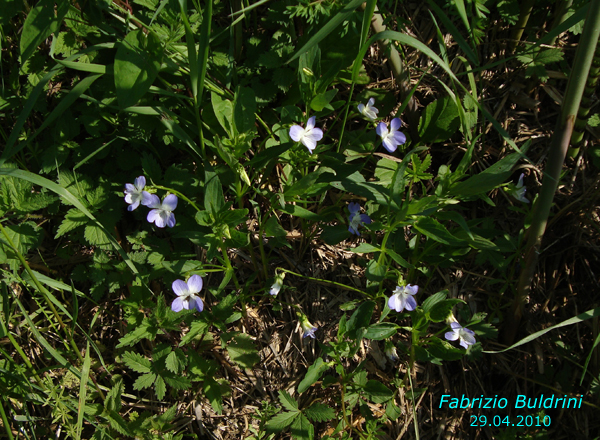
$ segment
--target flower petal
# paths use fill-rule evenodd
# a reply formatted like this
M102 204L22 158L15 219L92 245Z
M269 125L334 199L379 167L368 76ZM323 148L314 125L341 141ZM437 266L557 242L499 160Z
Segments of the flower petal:
M139 199L128 206L127 210L131 212L132 211L136 209L139 205L140 203ZM127 201L127 197L124 199ZM129 203L131 203L132 202L127 202Z
M407 295L406 297L405 295L405 305L407 310L409 311L413 311L417 307L417 303L414 297L412 296Z
M305 131L301 126L297 125L294 125L290 128L289 135L295 142L299 142L304 136Z
M388 134L388 131L387 126L384 122L380 122L377 126L376 129L376 133L382 138Z
M161 211L157 209L153 209L148 213L147 217L147 221L151 223L154 223L156 220L160 218L160 213Z
M308 131L312 130L315 126L316 117L315 116L311 116L313 117L310 117L306 125L306 131Z
M458 333L457 333L453 331L450 331L445 333L445 339L452 341L454 341L458 339L459 337Z
M141 204L145 206L148 206L149 203L151 203L152 197L151 197L152 195L146 191L142 191L141 195L142 201L141 199Z
M146 206L150 208L159 208L161 207L161 203L159 197L155 194L149 194L149 198L147 198L147 202Z
M405 292L411 295L416 295L418 291L419 287L416 285L412 285L408 284L405 288Z
M390 124L391 130L392 131L397 131L401 128L402 124L401 120L399 118L393 118Z
M360 214L360 218L362 223L369 224L371 224L372 220L370 218L367 214Z
M203 281L200 275L193 275L187 280L187 285L189 292L193 294L198 293L202 290L203 285Z
M450 326L453 330L458 331L463 328L462 327L458 322L457 322L455 321L450 323Z
M365 105L361 103L358 105L358 109L360 113L364 115L365 113Z
M169 213L166 221L166 225L171 228L173 228L176 224L175 216L173 213Z
M461 340L462 340L468 345L472 345L476 343L476 340L474 336L474 333L471 331L467 329L463 329L466 330L462 332L461 336ZM473 334L467 333L467 330L472 333L473 333Z
M173 211L176 209L178 203L178 199L176 195L172 194L168 194L164 199L162 203L162 207L164 210Z
M146 184L146 180L144 176L140 176L136 178L134 182L135 187L140 191L144 188Z
M403 145L406 141L406 137L404 133L400 132L396 132L393 137L395 142L400 145Z
M182 280L177 279L179 280L175 280L172 284L172 288L175 293L179 296L185 296L189 294L190 292L188 286L188 284Z
M136 187L133 185L129 183L126 183L125 186L125 193L132 193L137 192Z
M367 103L367 107L372 107L374 105L375 101L373 97L371 97L368 101Z
M385 138L384 140L383 138L383 143L384 147L388 150L388 152L392 153L397 150L397 145L392 142L389 138Z
M167 213L164 211L157 209L158 210L154 210L159 214L155 216L154 222L156 226L160 228L164 228L166 225L168 219L167 218Z
M400 312L404 309L404 304L401 298L401 294L394 294L389 298L388 303L388 307L393 310Z
M176 312L180 312L183 308L183 303L184 301L182 297L177 297L172 303L171 307L172 311Z
M192 295L189 300L189 308L191 309L195 309L202 313L203 310L203 304L202 299L194 295Z
M316 147L316 140L310 137L305 136L302 138L302 142L307 148L310 151L311 155L313 151Z
M354 202L350 202L347 207L350 213L351 213L351 217L355 214L360 210L360 206L358 203ZM351 222L351 219L350 220Z

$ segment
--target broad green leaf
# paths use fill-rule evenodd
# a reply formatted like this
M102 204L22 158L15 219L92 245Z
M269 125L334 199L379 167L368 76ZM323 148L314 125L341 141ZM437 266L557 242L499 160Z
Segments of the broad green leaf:
M323 226L322 231L319 238L327 244L331 245L335 245L348 238L350 234L347 225L340 224L333 226Z
M414 223L413 227L424 235L434 240L447 245L459 246L465 243L453 236L443 225L433 218L424 216Z
M115 383L112 388L108 391L104 405L107 410L112 411L119 412L122 405L121 401L121 397L123 390L123 381L120 377Z
M221 385L217 381L210 377L206 377L203 383L203 387L204 393L206 397L217 414L221 414L223 409L222 404L222 392Z
M382 383L378 381L374 380L369 380L364 387L364 392L372 402L377 403L384 403L388 401L393 398L394 392L389 389Z
M134 383L133 388L135 390L140 390L148 388L152 386L155 382L157 377L155 373L153 373L149 372L138 377Z
M419 126L419 133L421 137L421 142L426 143L442 142L450 138L457 130L460 124L459 114L456 104L452 98L447 95L433 102L427 106L422 114Z
M208 330L208 323L198 320L194 320L191 325L189 330L183 337L179 345L181 347L187 344L194 339L199 336L205 334Z
M156 379L154 386L155 384L155 393L158 400L162 400L164 397L166 393L166 385L164 380L161 376L157 376Z
M330 105L331 100L334 98L337 92L337 89L331 89L323 93L316 95L312 100L310 104L313 111L320 112L325 108L332 109Z
M330 406L315 402L308 408L302 411L305 416L309 419L316 422L322 422L332 420L335 416L335 412Z
M293 438L299 440L314 440L314 427L310 421L301 413L300 416L294 420L291 426L291 433Z
M292 424L296 418L300 415L300 412L284 412L279 414L278 414L268 421L265 427L267 433L277 433L283 430Z
M245 88L239 88L236 92L233 107L233 119L235 128L238 134L254 132L256 130L255 123L255 113L257 108L255 95L252 89L244 87Z
M214 218L218 218L218 214L225 203L222 186L218 176L211 166L209 164L205 164L205 191L204 204L205 208Z
M424 312L426 313L430 312L432 307L436 304L446 299L448 292L447 290L443 290L429 297L423 302L421 306Z
M163 375L164 380L169 386L174 388L178 390L183 390L191 388L191 381L187 377L179 375Z
M381 249L368 243L361 243L360 245L350 250L353 252L356 253L370 253L377 252L381 251Z
M174 373L178 373L184 369L187 363L187 359L185 355L181 349L176 349L169 353L166 359L165 364L166 368L170 371Z
M368 327L363 337L366 339L377 340L383 340L388 338L392 336L398 332L399 326L393 323L387 322L382 322L380 323L376 323Z
M227 134L232 138L235 134L233 123L234 107L232 102L228 100L223 98L219 95L213 92L211 94L211 100L214 112L217 119Z
M130 32L117 47L114 65L114 78L119 107L124 108L135 105L148 91L158 74L163 56L163 49L160 41L153 31L145 32L141 28Z
M251 338L246 334L238 334L233 337L233 340L227 345L227 350L231 359L244 368L252 368L256 363L260 362L260 357L256 348Z
M440 322L445 321L450 314L452 309L455 305L460 303L464 303L464 301L460 299L453 298L451 299L446 299L432 306L428 314L429 319L433 322Z
M290 411L295 412L293 411L298 411L298 404L294 399L288 392L284 390L280 390L278 393L279 395L279 399L283 407Z
M368 264L366 272L366 276L368 280L373 281L379 281L383 280L387 271L387 267L383 264L379 264L377 259L372 259Z
M151 361L143 356L137 353L128 351L128 352L123 353L122 358L123 361L127 367L139 373L149 373L151 370Z
M356 338L357 332L359 329L368 328L375 306L375 302L371 301L365 301L356 309L348 321L346 327L348 336L352 339Z
M27 59L31 56L37 47L53 33L58 31L63 20L69 9L70 5L69 1L40 0L31 10L27 16L23 25L20 42L21 64L23 65ZM6 7L3 4L2 8Z
M308 369L305 376L298 386L298 392L301 393L305 392L309 387L319 380L322 375L326 370L330 368L329 364L324 362L322 358L320 357L315 360L315 361Z

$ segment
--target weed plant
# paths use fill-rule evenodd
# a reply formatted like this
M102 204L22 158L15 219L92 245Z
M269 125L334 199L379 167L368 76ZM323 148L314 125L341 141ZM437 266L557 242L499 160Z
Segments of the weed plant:
M565 79L598 74L595 54L598 1L432 0L420 3L367 0L282 1L158 0L4 0L0 10L1 51L0 262L0 403L2 438L51 439L247 439L514 438L593 438L600 425L590 414L598 409L598 246L600 242L597 124L594 98L587 97L576 145L589 140L564 167L559 155L557 175L543 165L563 97L578 112L577 92L567 88ZM559 187L549 233L555 243L527 244L531 222L544 225L534 238L540 241L549 217L535 208L550 205ZM591 47L581 68L573 59L578 40ZM539 195L542 176L556 186ZM520 397L553 404L516 405ZM580 406L558 406L558 398Z

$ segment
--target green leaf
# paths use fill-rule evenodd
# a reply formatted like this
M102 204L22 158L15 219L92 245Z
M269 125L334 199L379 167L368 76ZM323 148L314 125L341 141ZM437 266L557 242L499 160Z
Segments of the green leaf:
M129 437L133 437L132 433L131 433L126 421L115 411L110 410L106 412L105 416L108 420L112 428L121 434Z
M432 217L422 216L418 221L414 223L413 227L426 236L434 240L447 245L459 246L465 243L455 237L440 223Z
M221 385L217 381L210 377L206 377L203 383L203 390L206 397L217 414L221 414L223 409L222 404L222 392Z
M170 376L172 375L164 375L163 378L168 385L174 388L179 390L184 389L189 389L191 386L191 381L187 377L176 375Z
M205 164L205 193L204 204L205 208L214 218L218 218L218 214L225 203L222 186L218 176L209 164Z
M104 403L106 410L112 411L119 412L121 408L121 397L123 390L123 379L118 379L108 393L107 393L105 402Z
M352 339L356 339L358 330L368 327L374 310L375 305L375 301L364 301L355 311L350 318L347 323L347 329L346 334Z
M235 136L234 129L232 123L233 119L234 109L232 102L224 98L213 92L211 94L211 100L214 112L219 122L227 134L231 137Z
M421 137L421 142L426 143L442 142L450 138L457 130L460 124L460 120L457 106L453 99L447 95L429 104L425 109L422 115L419 126L419 133Z
M277 433L283 430L292 424L297 417L302 413L298 412L284 412L279 414L278 414L268 421L265 427L267 433Z
M151 371L151 361L143 356L137 353L128 351L128 352L123 353L122 358L124 363L131 369L139 373L147 373Z
M335 412L330 406L326 405L316 402L307 409L303 410L303 414L309 419L316 422L322 422L332 420L335 416Z
M84 231L84 235L89 244L93 246L97 246L103 249L111 248L113 238L109 237L106 232L106 229L100 227L96 225L87 225Z
M322 358L320 357L315 360L315 361L308 369L305 376L298 386L298 392L302 393L305 391L316 382L317 382L325 371L330 368L329 364L324 362Z
M363 337L366 339L377 340L383 340L395 335L400 327L398 325L388 322L382 322L380 323L376 323L368 327L366 332Z
M377 403L384 403L388 401L393 398L394 392L389 389L382 383L378 381L374 380L369 380L364 387L364 392L372 402Z
M185 367L187 363L187 359L185 355L181 349L177 348L169 353L166 359L165 364L166 368L170 371L174 373L178 373L182 371Z
M311 101L310 105L313 111L319 112L326 108L333 110L333 109L330 105L331 100L334 98L337 93L337 89L331 89L323 93L316 95Z
M36 48L52 34L58 31L63 20L69 9L70 5L69 1L40 0L31 10L27 16L23 25L20 42L21 64L23 65L28 58L32 55Z
M322 231L319 238L329 245L335 245L348 238L350 234L346 225L342 224L340 224L333 226L328 226L326 225L322 227Z
M467 197L488 192L497 187L508 179L512 173L513 168L521 158L521 154L517 153L513 153L505 157L480 173L474 175L469 178L450 187L449 193L458 197Z
M166 385L164 380L161 376L157 376L156 378L155 385L155 393L158 400L162 400L166 394Z
M294 439L303 440L314 440L314 427L310 421L301 413L300 416L293 421L291 428L291 434Z
M284 390L280 390L278 393L279 395L279 399L283 407L290 411L295 412L293 411L298 411L298 404L294 399L288 392Z
M360 245L350 250L353 252L356 253L370 253L377 252L381 251L381 249L368 243L361 243Z
M387 267L383 264L379 264L378 259L373 259L368 263L366 272L366 276L369 281L374 281L379 282L383 280L387 271Z
M233 339L227 347L227 350L231 359L242 367L245 368L251 368L261 360L257 350L251 338L246 334L238 334L233 337Z
M183 337L179 345L181 347L187 344L198 336L203 335L207 332L209 326L207 322L196 320L191 323L190 330Z
M141 28L128 33L123 42L118 44L114 64L114 78L118 103L121 108L126 108L135 105L147 92L157 76L161 65L163 54L163 49L157 36L151 30L146 34Z
M245 88L239 88L236 92L233 107L233 118L234 124L237 134L248 133L256 131L255 122L255 113L257 109L255 95L252 89L244 87Z
M155 373L147 373L138 377L135 382L133 386L134 390L140 390L148 388L154 385L155 381L157 377Z

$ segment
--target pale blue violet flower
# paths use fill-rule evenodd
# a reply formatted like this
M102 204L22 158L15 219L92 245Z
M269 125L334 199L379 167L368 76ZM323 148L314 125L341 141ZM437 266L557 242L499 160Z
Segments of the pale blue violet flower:
M518 200L524 203L530 203L530 202L525 196L526 190L526 186L525 188L523 180L524 178L524 174L522 173L519 178L518 183L515 188L515 189L511 191L512 195Z
M390 341L386 341L385 344L385 349L384 351L387 357L393 362L397 362L399 359L397 352L397 349L394 344Z
M472 345L476 343L474 331L463 327L457 322L450 322L451 331L445 333L445 338L450 341L455 341L460 338L460 345L466 349L467 349L469 345Z
M316 147L316 143L323 138L323 132L320 128L315 128L315 116L312 116L307 123L306 128L303 128L299 125L294 125L290 128L289 135L295 142L300 142L306 146L311 154Z
M172 285L172 290L179 296L173 302L171 307L174 312L178 312L184 309L188 310L195 309L202 313L203 309L203 301L196 294L200 292L203 286L203 279L198 275L193 275L188 279L187 283L181 280L175 280Z
M394 310L397 312L401 312L405 309L409 311L413 311L417 307L417 303L414 297L418 291L418 286L409 284L405 286L397 286L391 297L389 298L388 303L389 308Z
M277 296L281 289L283 284L283 281L285 277L285 273L279 273L281 274L276 274L274 283L271 288L269 292L271 296Z
M387 126L384 122L380 122L376 128L376 132L382 139L383 145L390 153L395 151L399 145L403 145L406 141L406 136L402 133L399 130L402 124L400 118L395 118L391 120L389 132Z
M146 184L146 180L144 176L140 176L135 179L134 184L126 183L124 192L125 196L125 202L129 204L128 211L132 211L136 209L140 204L145 205L149 202L150 198L150 194L146 191L143 190Z
M358 109L361 114L367 118L373 121L377 118L377 115L379 110L375 107L374 106L374 102L375 102L374 98L370 98L367 103L366 105L365 105L361 103L358 105Z
M165 226L174 227L176 223L175 217L172 211L176 209L178 201L177 197L173 194L170 194L165 197L161 204L159 197L151 193L149 201L145 205L152 209L147 216L147 221L151 223L155 223L157 227L164 228Z
M360 205L358 203L352 202L348 204L348 209L350 213L349 220L349 226L348 230L352 233L360 236L358 229L358 227L364 224L370 224L371 220L367 214L359 214L360 209Z
M314 339L315 337L314 333L318 328L315 326L311 324L306 315L300 315L300 325L303 332L303 336L301 337L305 338L309 336Z

